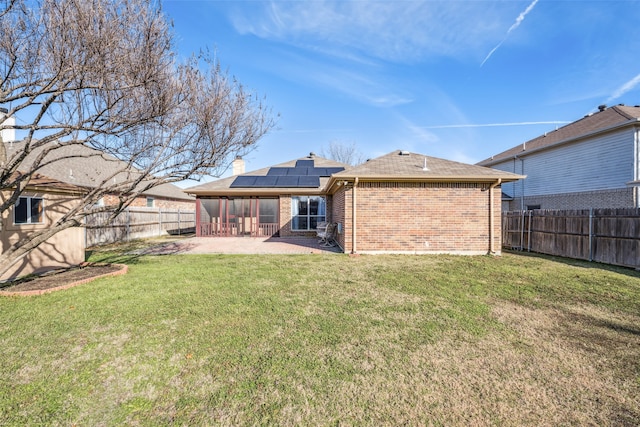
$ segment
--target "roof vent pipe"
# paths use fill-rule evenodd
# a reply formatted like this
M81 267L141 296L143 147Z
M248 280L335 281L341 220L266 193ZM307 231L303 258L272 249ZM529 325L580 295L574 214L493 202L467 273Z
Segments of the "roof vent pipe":
M606 110L607 107L606 104L603 104L598 106L598 110L601 112L605 110Z

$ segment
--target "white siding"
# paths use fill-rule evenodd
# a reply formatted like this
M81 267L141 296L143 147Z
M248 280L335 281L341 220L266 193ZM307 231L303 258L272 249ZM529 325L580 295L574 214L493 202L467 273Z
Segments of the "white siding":
M515 173L524 175L521 169L521 161L517 159L511 159L500 163L490 167L491 168L507 172ZM514 181L516 182L503 183L501 186L502 192L512 197L516 197L520 195L524 180Z
M496 169L528 175L524 181L503 185L503 192L518 198L523 192L527 196L627 188L626 183L634 179L635 162L634 150L635 130L630 128L621 131L600 136L600 137L564 145L528 155L524 151L522 159L509 160L491 167Z

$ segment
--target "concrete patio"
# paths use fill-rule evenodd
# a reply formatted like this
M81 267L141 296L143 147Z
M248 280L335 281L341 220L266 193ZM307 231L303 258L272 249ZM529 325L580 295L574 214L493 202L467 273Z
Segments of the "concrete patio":
M328 247L320 245L317 238L298 237L294 238L282 238L276 237L262 238L240 237L192 237L163 244L146 249L141 253L151 255L185 254L304 254L343 253L338 246Z

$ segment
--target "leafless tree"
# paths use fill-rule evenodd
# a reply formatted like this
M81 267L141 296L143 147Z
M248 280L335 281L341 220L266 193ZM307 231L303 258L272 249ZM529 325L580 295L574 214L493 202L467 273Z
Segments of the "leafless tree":
M0 131L15 132L21 139L8 150L8 142L0 143L0 195L0 214L11 209L32 179L45 167L66 158L100 154L120 166L96 175L96 185L88 188L77 207L64 214L56 223L4 248L0 258L0 275L9 270L11 265L56 233L68 228L81 225L87 206L92 206L105 195L118 195L117 205L103 207L115 216L143 192L163 183L199 178L204 175L219 175L236 155L246 154L275 123L264 103L221 69L218 63L200 55L181 62L176 57L170 25L157 2L139 0L0 0L0 106L8 111L0 120Z
M321 150L321 156L327 158L347 164L356 165L364 163L367 159L365 155L359 151L355 143L355 142L348 143L335 140L330 142L327 149L323 147Z

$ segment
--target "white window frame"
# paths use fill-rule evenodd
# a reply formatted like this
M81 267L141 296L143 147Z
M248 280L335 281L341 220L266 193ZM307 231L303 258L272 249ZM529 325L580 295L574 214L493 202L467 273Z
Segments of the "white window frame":
M16 202L14 206L13 219L13 224L16 225L44 224L45 216L45 200L43 197L33 196L20 196ZM17 211L18 206L23 199L27 205L27 217L25 222L18 222L16 217ZM32 204L32 200L39 200L41 204L41 209L39 217L39 221L34 222L31 214Z
M155 207L155 198L153 197L147 196L146 199L146 207L151 208Z
M316 224L322 222L326 221L326 198L322 196L291 196L291 230L304 232L307 231L314 231L317 229L311 227L311 218L316 218ZM314 199L322 200L322 202L319 206L318 210L323 212L313 216L309 207L306 214L300 215L298 210L299 204L297 201L304 200L309 206L309 202ZM296 217L305 217L307 228L294 228L295 220Z

